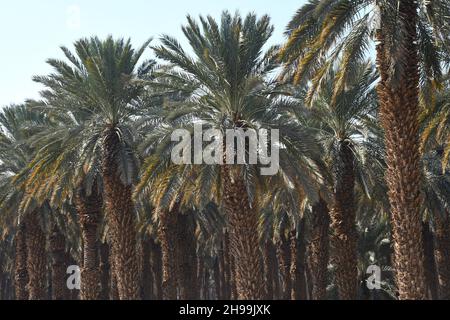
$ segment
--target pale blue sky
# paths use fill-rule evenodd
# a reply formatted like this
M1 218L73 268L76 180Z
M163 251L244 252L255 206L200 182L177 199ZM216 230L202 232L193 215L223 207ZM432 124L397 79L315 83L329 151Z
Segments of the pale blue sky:
M210 14L218 18L222 10L226 9L232 12L238 10L243 14L253 11L260 15L269 14L275 27L275 32L270 42L272 44L283 42L284 28L292 16L306 0L139 0L21 0L10 0L0 3L0 33L2 44L0 57L0 107L12 103L21 103L27 98L36 98L41 87L31 81L31 76L47 74L51 69L45 63L47 58L62 58L59 48L62 44L70 48L73 41L79 38L94 35L104 37L110 34L116 37L130 37L136 46L151 37L155 38L164 33L174 36L182 42L183 38L180 26L184 24L186 15L190 14L196 16Z

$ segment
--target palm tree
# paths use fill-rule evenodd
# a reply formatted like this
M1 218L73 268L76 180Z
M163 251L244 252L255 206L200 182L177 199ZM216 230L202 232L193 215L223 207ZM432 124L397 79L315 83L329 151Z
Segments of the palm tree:
M449 266L450 258L450 239L449 235L450 227L450 217L447 209L450 204L450 193L448 192L450 185L450 173L447 169L444 173L441 168L443 153L443 148L439 147L435 150L430 150L423 155L424 181L422 186L425 197L425 208L434 230L434 233L429 232L431 239L430 248L434 251L426 258L431 260L429 269L436 269L438 298L444 300L449 298L450 294L450 270Z
M104 188L105 213L112 243L112 254L120 299L139 299L139 278L136 254L135 210L132 198L132 190L137 171L137 162L133 149L134 137L130 119L138 114L137 100L145 88L144 77L153 64L147 61L138 68L138 63L150 41L137 50L133 49L130 41L118 40L109 37L103 41L96 38L78 40L75 44L76 56L66 48L62 49L69 63L52 59L47 61L56 72L46 77L35 77L34 80L44 85L46 89L43 93L43 99L57 100L63 98L71 103L63 103L52 105L50 100L47 111L54 114L58 112L67 115L72 113L83 112L89 115L85 121L67 129L70 134L66 138L65 143L78 149L82 157L91 158L96 156L96 151L100 148L101 175Z
M204 128L215 128L223 132L227 129L243 129L276 128L280 130L280 138L283 144L290 146L289 151L281 151L281 165L305 180L305 172L314 171L314 155L318 153L307 131L294 123L288 124L279 118L271 104L273 100L270 94L274 89L272 84L264 80L276 66L273 62L273 48L262 57L262 48L273 31L267 16L258 19L251 13L243 20L237 13L234 17L224 11L220 27L212 17L200 18L202 29L190 16L184 31L196 58L189 57L176 40L168 36L161 37L162 46L154 48L156 54L177 68L165 70L155 83L156 86L168 88L169 92L181 92L188 96L183 102L167 104L164 124L156 128L143 145L151 155L146 161L139 190L149 185L156 203L162 202L168 204L178 201L185 203L194 202L200 209L210 202L221 203L226 213L230 236L230 250L233 262L238 299L263 299L265 290L262 274L262 256L260 248L254 244L260 242L255 231L258 224L258 209L261 204L260 198L270 182L259 175L257 166L239 165L221 165L177 166L170 162L171 146L170 135L173 129L184 128L192 132L194 124L200 121ZM287 174L279 173L274 179L283 179ZM293 162L299 165L292 168Z
M30 204L26 209L22 209L26 199L25 195L29 191L28 186L22 184L19 177L34 153L27 143L27 139L38 131L34 128L46 124L45 117L29 110L24 104L19 106L12 106L4 108L0 114L0 122L2 126L1 135L2 183L2 203L3 213L12 224L18 225L19 231L16 244L20 255L17 259L16 272L17 276L18 295L25 300L25 292L28 291L28 299L33 300L46 299L46 241L42 216L49 212L45 208L39 207L34 199L28 199ZM23 263L26 263L28 279L27 288L23 288L24 280ZM25 234L20 234L22 230L26 230Z
M158 57L170 62L182 71L169 71L163 76L174 80L171 84L176 86L175 90L193 93L196 89L200 94L193 95L189 102L191 114L200 119L209 121L211 127L225 129L224 125L229 128L246 126L252 107L254 112L257 106L262 104L256 100L259 92L258 85L270 69L265 66L260 52L273 30L266 15L259 20L253 15L248 15L244 21L239 15L233 17L227 12L223 12L220 28L212 17L205 18L201 17L202 31L192 18L188 16L188 24L183 30L196 56L195 60L189 57L176 40L168 36L161 37L162 46L153 48ZM257 213L248 194L245 181L242 177L243 171L242 165L233 167L224 165L220 167L220 176L222 180L224 208L227 212L231 230L231 251L237 262L236 281L239 299L262 299L264 295L264 286L262 276L261 254L258 246L253 245L258 242L256 233L250 231L257 228Z
M297 95L300 105L291 113L301 120L316 129L316 140L323 145L324 155L324 161L329 164L330 171L332 175L332 203L330 207L330 213L332 233L331 241L333 248L333 261L336 266L336 283L340 299L357 299L357 245L355 183L360 182L365 186L369 171L365 172L365 155L370 133L370 126L376 116L375 111L377 107L373 85L377 77L373 67L369 64L361 64L354 68L354 79L347 82L345 90L334 96L333 91L335 84L335 75L333 71L326 77L313 98L304 93L309 90L301 90ZM319 221L326 222L326 205L323 200L314 205L314 209L319 210L320 217L316 217ZM302 110L301 104L311 104L311 110ZM323 299L323 281L320 290ZM318 231L326 226L321 227L317 226Z
M103 218L102 209L103 208L101 171L100 164L101 151L99 146L94 147L88 158L86 154L81 154L76 143L68 144L74 133L82 130L89 118L90 114L84 110L74 110L70 112L56 114L55 110L71 103L69 99L47 95L45 101L30 101L29 105L34 109L45 113L52 118L52 123L35 136L30 139L31 144L39 150L28 166L28 177L27 184L34 186L34 196L44 201L51 198L51 205L55 208L62 207L68 202L73 202L78 214L78 219L81 229L81 237L83 241L83 263L81 269L81 300L97 300L100 294L99 245L100 224Z
M448 178L448 161L450 153L450 144L448 144L450 133L448 129L450 107L449 100L449 96L450 92L448 75L446 75L441 90L434 90L432 93L432 99L421 99L421 103L424 105L421 117L422 122L421 141L422 160L424 165L424 181L425 206L428 210L431 219L434 226L435 246L435 252L439 286L439 297L446 300L450 294L450 268L448 268L450 256L450 239L448 235L450 228L450 220L448 210L448 199L445 191ZM421 89L421 97L425 96L427 87Z
M436 45L445 38L444 28L449 9L444 2L438 1L433 2L406 0L364 1L342 1L329 2L323 1L311 1L300 9L288 25L289 39L280 56L292 67L287 69L286 76L292 76L296 82L305 82L309 79L313 79L314 87L320 86L322 77L338 58L341 62L336 77L335 96L344 89L346 80L352 78L354 73L354 62L363 59L370 50L370 40L375 34L377 57L377 66L381 79L378 85L378 91L381 121L385 134L387 168L386 179L389 189L395 247L397 282L401 299L420 299L425 297L425 276L423 263L424 259L421 236L420 205L420 174L418 140L418 92L419 78L428 85L440 76L439 54Z

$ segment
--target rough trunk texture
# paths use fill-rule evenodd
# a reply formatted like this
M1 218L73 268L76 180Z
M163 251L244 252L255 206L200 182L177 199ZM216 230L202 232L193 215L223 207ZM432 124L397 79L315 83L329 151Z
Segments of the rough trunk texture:
M15 252L15 268L14 270L15 290L16 300L28 300L29 294L28 295L27 285L28 281L27 262L26 235L26 229L25 224L22 223L19 227L16 235L15 244L16 251Z
M104 187L104 192L107 221L111 231L112 252L119 295L121 300L140 300L140 279L137 256L135 216L134 205L132 199L132 186L124 184L120 178L118 171L117 159L121 144L117 128L110 128L104 133L102 168Z
M45 300L47 296L47 287L46 252L46 240L44 232L42 230L37 211L33 211L25 217L25 227L27 231L26 239L27 257L27 268L29 279L27 287L29 292L29 300Z
M195 222L193 221L191 212L186 214L179 214L177 224L177 243L176 250L177 248L178 276L178 284L180 291L180 300L195 300L199 298L197 282L193 276L196 272L197 268L196 261L196 249L195 226Z
M223 244L224 268L225 272L224 274L225 282L225 287L224 293L225 291L225 295L224 299L228 300L232 299L233 294L236 292L234 282L232 259L229 248L229 234L227 230L226 229L224 233Z
M326 202L321 198L312 208L312 213L310 237L308 246L309 260L308 262L311 275L312 295L312 300L326 300L326 291L328 280L327 273L328 275L327 269L329 257L329 231L330 221L328 208Z
M102 300L109 300L110 296L110 275L111 269L109 261L110 251L108 243L101 243L100 246L100 263L99 267L100 273L100 277L101 289L99 299Z
M66 300L69 298L69 294L66 281L66 271L67 271L65 251L66 247L66 243L64 235L60 231L57 225L55 223L51 234L49 238L49 247L51 254L52 261L51 265L52 267L51 271L52 300Z
M386 161L387 165L386 180L390 202L395 260L396 280L400 299L426 299L426 292L423 245L420 210L421 204L420 193L421 171L420 167L418 115L419 111L418 96L418 87L419 83L418 68L417 33L416 27L417 19L417 3L413 0L402 0L399 4L399 18L402 22L395 27L403 28L402 33L404 37L401 44L396 44L399 49L395 58L401 64L402 68L394 79L389 78L392 74L390 50L391 44L388 37L394 31L388 29L389 23L383 23L385 13L381 12L381 29L377 30L377 65L381 78L377 88L380 106L380 120L385 133Z
M101 290L100 283L100 278L99 259L98 254L99 250L98 235L98 227L103 203L102 196L98 190L97 183L93 183L92 190L88 193L82 186L77 190L77 194L75 198L75 203L79 218L83 242L83 265L81 269L81 288L80 295L82 300L95 300L99 299Z
M283 300L291 300L292 281L290 272L291 264L290 240L283 232L280 234L280 238L277 243L277 256L279 265L279 269L281 278L282 294L280 298Z
M271 239L267 239L264 248L264 267L265 279L267 299L270 300L277 298L275 290L276 287L275 282L278 277L278 271L276 267L277 261L276 253L276 249Z
M120 300L120 298L118 288L117 274L116 273L115 262L112 254L110 254L110 262L109 260L110 266L110 281L111 279L110 286L110 299L113 300ZM112 253L112 249L111 247L111 251Z
M177 300L177 257L176 246L178 241L177 236L177 224L179 216L179 212L175 209L169 210L164 208L159 210L159 217L158 236L161 243L162 255L162 268L163 276L162 280L163 298L165 300Z
M230 232L230 250L235 263L235 269L237 297L240 300L257 300L264 299L265 295L265 288L263 276L262 255L259 247L258 226L258 216L255 208L250 205L247 189L239 171L239 167L232 167L228 165L221 166L221 174L223 185L223 198L224 207L228 217L229 228Z
M305 231L305 222L303 218L299 223L298 234L298 238L295 230L291 232L291 266L290 271L292 282L292 289L291 300L307 300L306 266L305 268L306 254Z
M435 255L438 278L439 288L439 298L445 300L450 299L450 218L448 212L442 213L437 212L434 216L435 226L435 250L434 255Z
M428 290L428 298L432 300L438 299L438 278L437 274L435 258L434 253L435 252L434 245L434 239L428 222L423 222L423 228L422 228L424 244L425 262L425 270L426 282Z
M332 236L333 254L332 258L336 268L335 278L339 296L343 300L354 300L357 296L357 278L358 274L357 269L357 243L356 218L354 192L355 179L354 166L354 159L353 152L348 141L345 140L340 142L337 159L334 159L334 175L335 181L333 197L333 207L330 213L331 218Z

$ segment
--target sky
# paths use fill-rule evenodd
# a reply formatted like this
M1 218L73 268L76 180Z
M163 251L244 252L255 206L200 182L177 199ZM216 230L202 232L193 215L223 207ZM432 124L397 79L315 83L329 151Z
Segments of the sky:
M109 36L131 38L133 45L138 46L150 38L155 38L153 44L157 43L158 35L167 34L175 37L185 46L181 26L185 23L187 13L193 16L208 15L218 18L223 10L229 10L233 13L237 10L244 15L249 12L254 12L259 15L269 14L275 27L274 35L270 40L270 44L278 44L284 40L283 32L290 19L306 0L138 0L13 0L0 3L0 38L2 42L0 52L0 107L14 103L18 104L29 98L37 98L42 87L32 81L32 76L48 74L52 69L44 62L49 58L64 58L59 48L64 45L72 50L72 43L79 38L96 35L102 38ZM147 56L152 57L151 50L147 50Z

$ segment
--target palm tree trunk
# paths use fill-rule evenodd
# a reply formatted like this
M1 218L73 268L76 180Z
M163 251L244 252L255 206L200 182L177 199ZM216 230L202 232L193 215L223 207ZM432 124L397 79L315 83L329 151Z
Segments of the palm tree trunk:
M275 278L278 278L278 273L276 267L276 249L271 239L267 239L264 248L264 267L266 290L267 298L265 299L271 300L275 299Z
M434 253L435 252L434 245L434 239L433 234L431 231L430 226L428 222L423 222L423 238L424 242L425 264L426 268L425 269L426 282L429 294L428 298L432 300L438 300L438 278L437 274L435 258Z
M291 266L290 271L292 282L292 289L291 300L307 300L307 294L305 266L306 255L305 232L305 223L304 219L301 219L298 229L298 238L296 230L291 231Z
M159 217L158 236L161 242L162 256L162 265L163 277L162 281L163 297L164 300L177 300L177 254L176 250L177 240L177 223L179 214L176 208L171 210L161 208L159 210Z
M396 280L400 299L426 299L426 293L423 244L420 210L421 205L420 194L420 175L419 132L418 115L419 111L418 96L419 77L418 73L417 26L417 2L413 0L402 0L399 4L399 16L401 23L403 38L401 43L396 45L402 49L396 58L401 59L402 69L395 79L391 80L390 45L387 40L386 34L392 34L393 30L388 30L389 23L383 23L384 15L381 10L381 29L377 31L377 65L381 78L377 89L380 105L380 119L385 135L386 157L387 168L386 179L391 209L391 215L395 260Z
M153 295L153 300L162 300L163 298L162 280L163 276L162 267L162 255L161 246L156 243L154 239L150 239L151 251L151 261L152 271L154 282L154 289L155 291Z
M220 251L219 249L217 260L218 258L219 277L220 287L220 291L218 295L218 299L221 300L225 300L229 299L227 291L228 291L227 269L227 265L225 256L224 245L224 241L222 240L220 244Z
M65 238L55 223L51 234L49 240L49 244L52 260L51 276L52 284L52 300L67 300L69 294L66 282L66 269L67 271L65 252L66 245Z
M179 213L177 220L177 242L176 251L178 266L178 284L180 291L180 300L194 300L199 298L196 278L191 276L195 273L197 268L196 261L196 248L195 227L195 223L192 218L192 213L183 214Z
M110 299L113 300L120 300L120 298L118 288L117 274L116 273L115 262L112 254L111 253L110 255L110 262L109 260L110 266ZM111 246L110 248L112 253L113 250Z
M214 259L213 270L214 285L215 291L215 298L216 300L220 300L221 294L221 283L220 274L219 257L217 257Z
M103 203L101 194L98 191L97 186L97 182L95 182L89 195L84 188L80 187L75 198L75 203L79 218L83 242L83 265L81 271L81 288L80 295L82 300L95 300L99 299L101 289L100 286L100 278L99 259L98 254L99 250L98 235L98 230L99 220L101 216L101 211Z
M329 227L330 221L328 208L326 202L321 198L312 208L312 215L310 240L308 245L309 259L309 269L311 273L312 291L312 300L326 300L326 290L328 281L327 278L327 269L329 257Z
M134 205L132 199L132 186L124 184L119 176L117 160L119 150L121 143L117 129L113 127L105 132L103 144L102 175L103 173L105 205L108 224L111 230L112 251L119 295L121 300L140 300L140 286L139 282L140 278L137 258L136 231Z
M434 255L435 255L438 278L439 288L439 299L447 300L450 299L450 216L447 211L443 213L436 212L434 216L435 226L435 250Z
M258 216L255 208L250 205L247 189L243 180L239 173L234 171L230 165L225 165L221 167L221 174L224 188L223 193L225 210L228 216L228 220L230 233L230 249L235 263L237 298L240 300L255 300L264 299L265 295L265 288L263 276L262 256L259 245L258 228Z
M27 257L27 268L29 279L28 285L29 297L30 300L45 300L47 296L47 283L46 279L47 275L46 264L46 238L44 233L42 230L39 219L38 213L36 210L26 215L25 220L25 227L27 231L26 239Z
M225 294L224 299L227 300L231 300L235 292L234 279L233 273L232 258L230 254L229 245L229 234L227 230L224 231L223 240L223 245L224 267L224 271L225 285L224 289Z
M23 222L19 227L16 235L15 244L16 251L15 252L15 273L14 277L15 281L15 294L17 300L28 300L29 294L28 295L27 284L28 280L27 263L26 235L26 230L25 225Z
M357 298L357 234L355 222L356 218L354 192L355 179L354 166L354 159L353 152L348 141L341 141L339 147L338 158L334 160L334 173L335 179L333 208L330 213L331 218L333 254L333 261L336 267L336 284L340 300L352 300Z
M109 245L106 243L101 243L100 246L100 266L99 264L100 276L101 290L99 298L101 300L109 300L110 296L110 275L111 269L109 260L110 252Z
M154 284L153 274L151 268L151 246L150 239L146 238L142 241L142 271L143 269L142 276L143 277L142 284L142 296L143 300L151 300L153 293L153 282Z
M277 255L279 264L280 276L281 274L282 293L281 300L291 300L292 281L290 271L291 263L290 240L282 231L279 240L277 244Z

